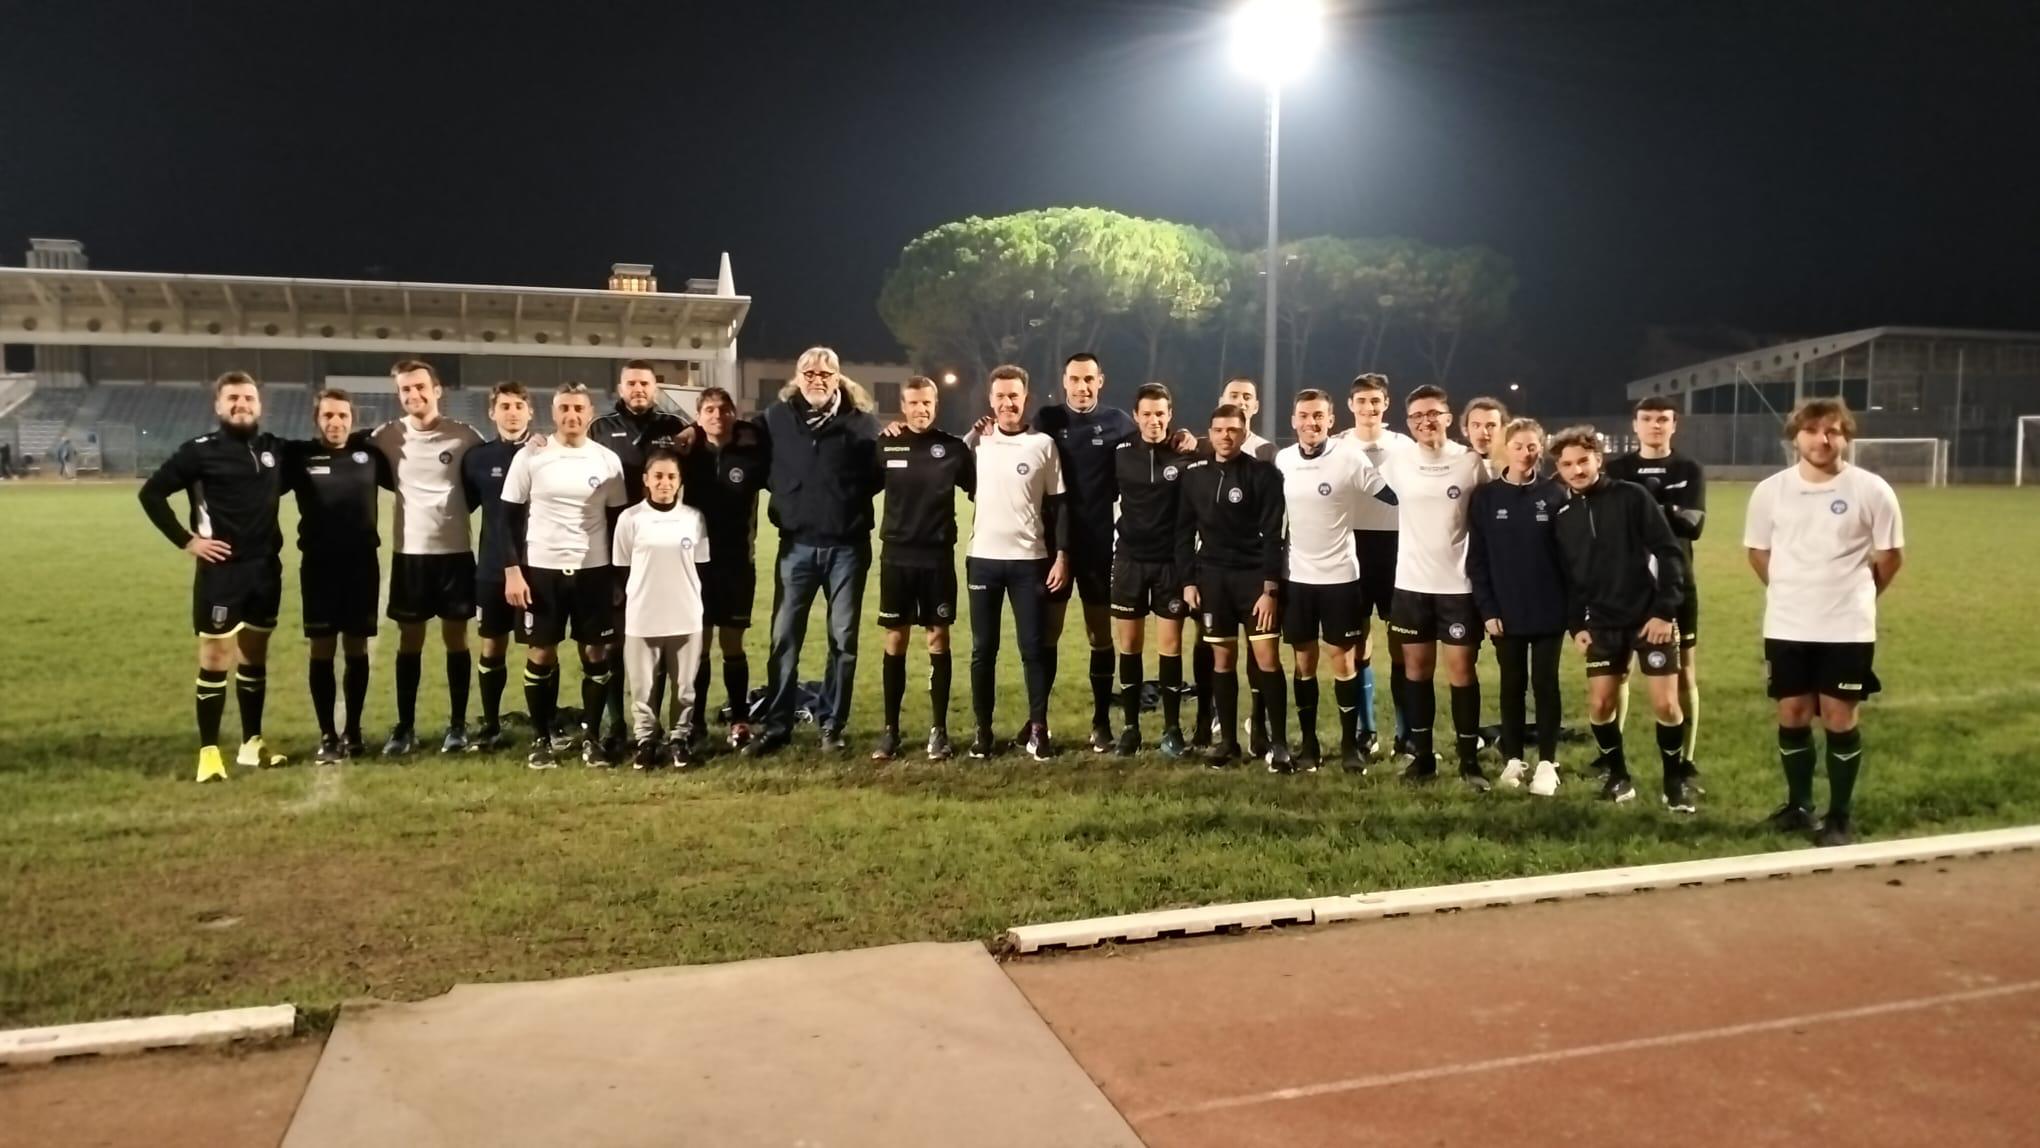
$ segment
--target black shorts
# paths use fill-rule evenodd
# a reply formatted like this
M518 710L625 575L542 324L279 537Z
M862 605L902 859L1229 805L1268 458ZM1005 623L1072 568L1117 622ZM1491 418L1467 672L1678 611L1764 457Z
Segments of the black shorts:
M1182 595L1183 583L1176 574L1174 562L1143 562L1122 554L1114 558L1111 580L1110 610L1115 617L1138 620L1152 614L1161 618L1179 620L1188 616L1189 608Z
M1859 701L1881 691L1881 684L1873 669L1875 643L1821 643L1766 639L1764 643L1768 674L1768 696L1774 699L1819 695L1850 701Z
M937 565L897 564L881 559L878 621L881 626L891 628L919 626L924 627L949 626L956 621L958 584L954 561Z
M1336 584L1285 583L1282 606L1283 636L1292 645L1320 640L1341 647L1357 644L1367 632L1368 614L1361 583L1356 581Z
M1448 645L1478 647L1481 641L1484 628L1472 594L1436 594L1396 589L1388 623L1391 633L1407 642L1442 642Z
M1280 610L1277 611L1276 625L1263 630L1256 625L1253 614L1255 604L1263 592L1265 580L1259 571L1207 568L1200 573L1197 584L1201 601L1199 606L1205 639L1217 641L1231 641L1244 627L1250 640L1273 640L1280 635Z
M1361 624L1364 633L1369 613L1379 617L1385 623L1390 620L1395 592L1394 584L1400 533L1393 531L1365 530L1355 532L1356 549L1360 565L1362 600Z
M196 634L207 637L227 637L244 628L266 632L276 628L282 593L281 557L273 556L265 559L238 562L198 563L194 581L193 626Z
M574 641L595 646L609 643L617 636L613 568L604 566L569 572L526 567L523 571L532 595L531 605L521 616L518 638L529 646L557 646L568 636L570 622Z
M739 561L712 561L701 566L702 583L703 619L705 625L734 629L747 629L751 625L756 586L756 567L750 559Z
M520 612L508 603L505 596L505 582L499 577L493 580L478 580L476 585L478 636L492 639L510 636L518 629Z
M1080 593L1086 605L1105 605L1111 600L1110 588L1112 573L1112 553L1108 544L1103 551L1074 549L1069 552L1069 578L1059 590L1048 592L1046 600L1052 602L1068 602L1073 594Z
M1679 645L1682 650L1694 648L1697 644L1699 611L1696 586L1688 585L1684 589L1682 602L1675 619L1680 635Z
M1586 656L1587 677L1626 675L1630 672L1632 655L1640 672L1649 677L1678 675L1681 665L1679 636L1663 644L1646 643L1640 636L1640 627L1615 629L1589 628L1589 646Z
M306 637L324 637L340 634L352 637L373 637L378 631L380 618L377 611L381 585L380 555L371 549L355 555L306 555L301 562L300 575L303 632Z
M435 618L466 621L476 614L476 568L473 553L417 555L398 553L393 556L390 593L386 613L389 618L400 623L422 623Z

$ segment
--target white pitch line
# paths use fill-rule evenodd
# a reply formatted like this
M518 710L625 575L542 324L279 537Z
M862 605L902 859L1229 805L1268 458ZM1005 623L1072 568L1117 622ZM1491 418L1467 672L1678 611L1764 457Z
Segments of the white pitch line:
M1685 1045L1828 1023L1856 1020L2000 998L2040 990L2039 980L1770 1020L1407 1071L1360 1077L1211 1100L1185 1106L1155 1110L1131 1117L1137 1121L1196 1115L1275 1102L1295 1100L1598 1056Z

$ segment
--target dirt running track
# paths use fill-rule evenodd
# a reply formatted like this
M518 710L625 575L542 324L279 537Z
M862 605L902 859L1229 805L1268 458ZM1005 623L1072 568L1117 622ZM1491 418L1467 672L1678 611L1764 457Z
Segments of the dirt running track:
M2035 1145L2040 1131L2040 853L2003 856L1231 938L1180 941L1010 962L1007 972L1149 1145L1541 1144L1704 1145Z
M170 1050L118 1057L88 1058L45 1066L0 1069L0 1148L275 1148L280 1142L321 1053L317 1040L301 1039L265 1046Z

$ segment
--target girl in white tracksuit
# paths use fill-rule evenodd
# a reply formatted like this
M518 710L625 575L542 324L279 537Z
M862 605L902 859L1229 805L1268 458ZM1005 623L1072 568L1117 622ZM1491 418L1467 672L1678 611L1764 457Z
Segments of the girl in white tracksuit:
M680 502L681 479L678 456L657 448L648 457L645 469L645 500L626 509L618 518L613 534L613 562L625 599L624 662L634 709L635 769L653 769L669 760L675 768L686 768L692 761L692 744L700 731L694 683L702 648L703 612L699 565L711 559L705 518L699 511ZM673 725L665 754L659 752L661 686L671 689Z

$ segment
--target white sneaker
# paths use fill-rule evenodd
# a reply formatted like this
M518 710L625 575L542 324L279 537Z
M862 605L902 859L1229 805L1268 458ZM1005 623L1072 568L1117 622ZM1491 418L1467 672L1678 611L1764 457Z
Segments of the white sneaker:
M1557 764L1550 761L1540 761L1537 765L1528 790L1534 796L1547 797L1554 796L1560 784L1560 778Z
M1529 770L1527 765L1522 759L1510 759L1499 777L1499 784L1506 788L1517 788L1521 786L1523 781L1523 775Z

